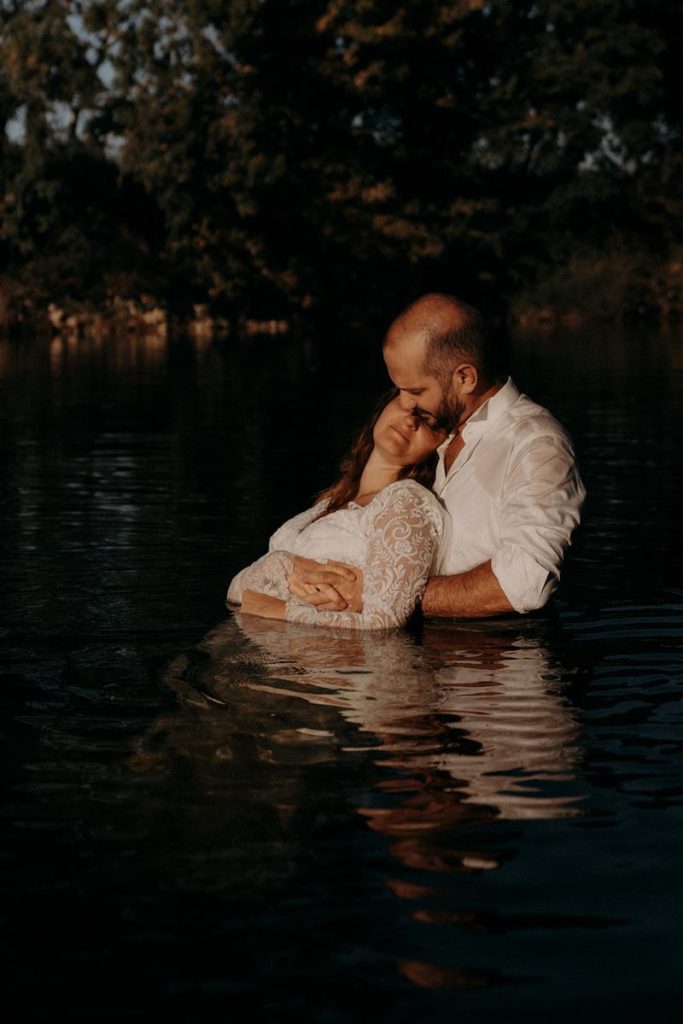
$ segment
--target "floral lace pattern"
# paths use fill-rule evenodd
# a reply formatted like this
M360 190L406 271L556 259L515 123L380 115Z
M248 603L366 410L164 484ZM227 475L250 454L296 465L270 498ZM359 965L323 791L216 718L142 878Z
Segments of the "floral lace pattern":
M273 551L263 556L237 574L230 583L227 596L228 602L235 604L241 603L243 592L247 590L252 590L278 598L285 601L289 600L290 596L287 586L287 580L293 568L293 563L291 555L284 551Z
M403 625L413 612L424 591L443 528L444 512L435 495L414 481L399 481L386 488L365 507L353 504L319 520L320 506L315 506L286 523L273 536L268 554L240 573L231 583L227 599L239 602L243 589L253 589L286 600L286 620L301 623L357 629L385 629ZM364 609L361 613L320 611L292 597L286 589L293 554L316 558L332 558L359 566L364 572Z

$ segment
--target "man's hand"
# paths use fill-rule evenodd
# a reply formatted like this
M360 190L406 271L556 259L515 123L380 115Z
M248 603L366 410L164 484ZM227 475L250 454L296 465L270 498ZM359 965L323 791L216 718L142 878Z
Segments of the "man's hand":
M289 590L296 597L320 610L347 610L358 612L363 610L363 574L360 568L331 560L320 562L295 555L293 570L288 581Z

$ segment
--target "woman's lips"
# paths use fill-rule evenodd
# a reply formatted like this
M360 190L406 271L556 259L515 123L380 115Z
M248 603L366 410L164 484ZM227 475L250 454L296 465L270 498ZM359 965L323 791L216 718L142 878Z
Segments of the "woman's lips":
M391 425L391 429L394 429L405 441L409 443L411 438L397 427L393 425Z

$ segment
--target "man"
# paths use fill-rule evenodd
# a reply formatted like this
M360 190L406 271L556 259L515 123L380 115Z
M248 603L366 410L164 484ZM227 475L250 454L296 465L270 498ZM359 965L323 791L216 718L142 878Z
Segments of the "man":
M550 413L520 393L511 379L502 373L496 348L476 310L452 296L431 293L417 300L394 321L386 336L383 352L387 370L406 410L413 410L429 422L445 424L452 433L441 447L434 489L448 510L449 532L442 545L436 575L430 579L421 604L425 616L480 617L513 612L525 613L544 606L557 585L563 557L579 518L585 492L579 475L570 438ZM362 572L355 567L324 566L306 559L297 559L289 590L321 608L362 608Z

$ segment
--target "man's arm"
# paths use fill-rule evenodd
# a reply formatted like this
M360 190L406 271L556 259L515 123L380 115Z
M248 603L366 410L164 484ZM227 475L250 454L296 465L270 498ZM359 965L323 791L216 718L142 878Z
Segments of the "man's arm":
M499 514L499 542L490 560L462 573L430 579L421 605L424 615L471 618L516 612L521 614L543 606L559 581L561 563L575 526L585 494L570 445L562 436L541 437L531 442L520 452L508 471Z
M424 594L421 605L423 614L429 616L468 618L477 618L507 613L515 611L502 590L489 561L465 572L456 575L431 577Z
M491 568L490 561L466 572L451 576L431 577L421 603L423 614L428 616L474 618L505 614L514 611ZM339 576L333 578L332 573L324 564L316 563L319 569L313 569L311 560L302 560L310 564L308 568L295 570L289 580L289 590L296 596L321 610L345 610L363 611L363 572L357 567L353 567L356 576L355 580ZM319 579L319 583L307 582Z
M475 618L511 613L515 610L502 590L489 561L466 572L455 575L431 577L421 603L423 615L442 617ZM322 563L315 563L320 568L313 570L311 560L302 560L310 564L306 569L295 569L289 581L289 590L296 596L321 610L345 610L363 611L363 572L357 567L353 567L356 574L355 581L339 576L333 578L330 570ZM319 583L307 582L318 579Z

